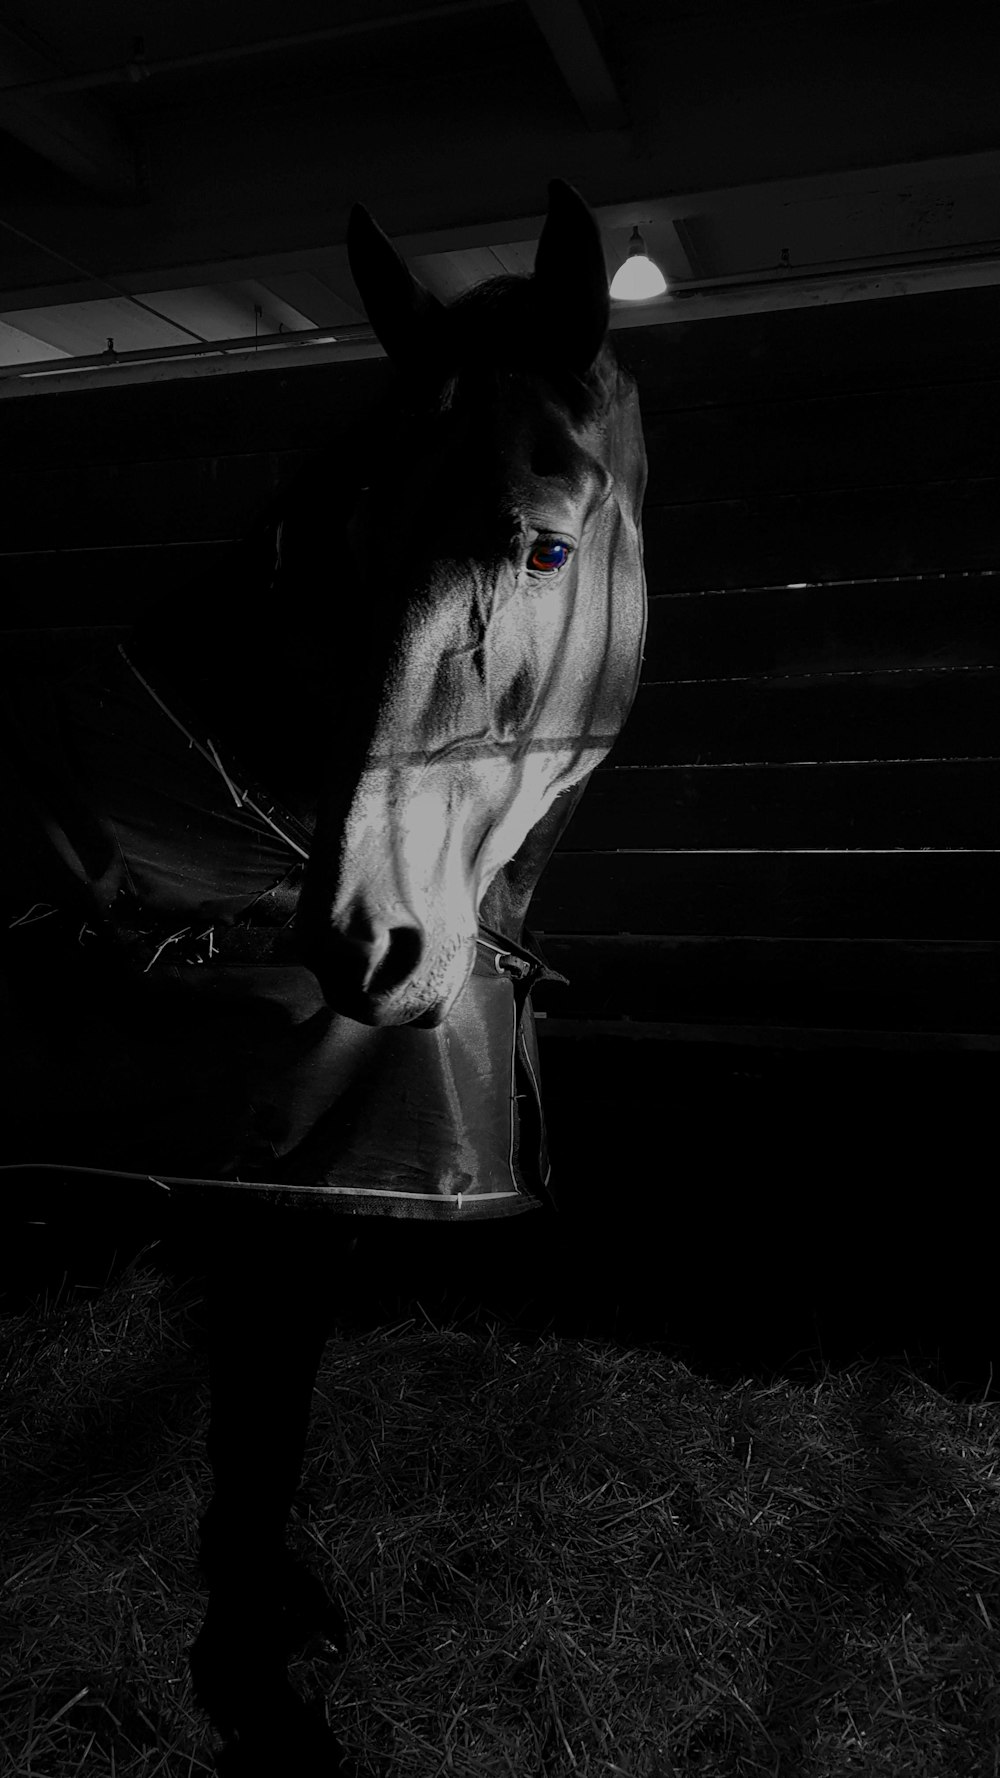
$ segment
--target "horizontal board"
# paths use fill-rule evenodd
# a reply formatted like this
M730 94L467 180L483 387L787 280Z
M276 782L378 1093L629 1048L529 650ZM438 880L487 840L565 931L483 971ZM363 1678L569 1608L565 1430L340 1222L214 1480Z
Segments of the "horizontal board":
M608 765L618 772L640 769L623 792L634 812L642 804L642 834L655 833L655 842L677 844L674 811L688 809L701 845L719 820L738 823L731 832L770 833L749 843L777 843L786 819L795 813L795 835L816 833L828 812L819 793L835 779L786 781L783 806L771 803L773 779L728 779L713 789L693 774L682 780L667 771L658 779L648 776L653 769L802 764L809 767L826 762L937 762L996 757L997 733L997 673L944 669L939 673L886 674L810 680L782 678L752 682L705 682L641 685L626 727L612 747ZM979 800L994 781L960 774L945 781L962 790L948 811L939 794L938 809L946 820L947 844L983 844ZM871 800L868 834L880 805L891 815L893 777L853 780ZM843 834L849 811L847 780L840 781L840 838L832 839L824 824L820 844L867 844L856 830ZM8 660L19 661L38 651L38 641L18 642L15 636L5 646ZM703 829L695 800L703 796L710 826ZM602 808L617 793L601 788ZM5 618L16 629L16 615L8 608ZM759 813L770 827L756 828Z
M558 853L549 863L531 905L527 924L540 932L758 937L996 940L1000 935L1000 854L927 852L660 853Z
M939 674L900 673L812 680L784 678L754 681L713 681L679 684L641 685L625 730L615 744L612 757L617 766L880 759L993 755L998 747L997 672L943 669Z
M770 389L765 400L741 394L728 406L698 405L661 412L644 396L643 419L649 463L649 501L672 504L754 494L997 473L1000 382L983 375L977 380L827 394L810 382L779 397ZM7 474L19 476L26 461L69 472L82 465L111 472L124 461L163 465L171 463L337 450L358 426L377 425L385 368L376 362L287 371L268 392L256 389L260 376L116 389L75 397L46 396L7 405L0 460Z
M615 350L639 383L644 416L679 407L726 404L815 392L875 389L1000 375L1000 288L992 287L718 318L706 323L674 321L671 325L623 330L614 335Z
M650 582L660 590L774 586L803 583L1000 569L1000 477L778 496L674 506L645 505L643 519Z
M748 403L829 393L982 380L1000 376L1000 290L985 288L841 305L626 330L613 336L616 351L638 380L645 420L652 426L663 411ZM27 459L69 464L119 462L124 438L147 459L320 448L379 400L392 375L384 359L338 364L309 364L236 376L33 396L7 405L0 444L3 466L18 467Z
M651 585L643 675L647 681L770 674L977 665L1000 660L1000 572L789 587L767 587L666 595Z
M706 1024L627 1019L579 1020L542 1016L538 1026L546 1059L546 1081L552 1058L566 1042L603 1049L604 1073L600 1084L605 1093L616 1063L628 1067L628 1079L634 1079L633 1061L640 1053L633 1048L627 1058L604 1049L606 1043L673 1045L671 1068L677 1055L685 1053L688 1063L702 1045L726 1055L725 1076L744 1072L731 1067L732 1058L757 1062L767 1050L819 1054L823 1059L828 1088L823 1109L825 1115L838 1092L828 1064L834 1053L846 1061L854 1051L865 1053L866 1085L879 1095L880 1109L886 1111L880 1090L886 1065L914 1055L961 1058L962 1080L967 1084L970 1055L977 1053L986 1058L1000 1053L1000 1036L993 1033L954 1033L768 1025ZM870 1051L883 1053L874 1076L866 1056ZM900 1107L902 1115L909 1116L909 1104ZM940 1092L940 1070L934 1091ZM796 1104L802 1107L795 1082ZM814 1126L805 1137L812 1140Z
M595 774L559 842L560 853L639 849L716 850L990 848L1000 846L1000 759L854 761L828 765L805 764L623 767L615 764L625 742ZM66 669L98 637L128 640L128 626L102 632L91 629L12 632L0 638L0 675Z
M594 775L560 841L559 851L592 851L643 848L712 849L817 847L850 849L1000 847L1000 761L951 760L817 765L622 768L614 765L615 754Z
M71 472L47 465L6 473L3 547L6 552L28 549L137 543L169 543L239 535L251 528L278 492L309 459L306 452L194 458L153 463L133 461L111 465L81 463Z
M800 397L806 388L813 396L1000 377L1000 291L986 288L883 301L717 319L708 324L683 323L623 331L614 336L616 351L638 380L645 420L652 428L661 412ZM378 401L392 377L385 359L336 364L310 364L235 376L50 394L8 404L0 441L0 462L18 468L26 459L65 464L118 462L124 438L147 459L320 448Z
M670 559L664 515L655 509L647 514L646 570L650 598L643 676L647 681L767 673L977 664L996 657L1000 638L1000 572L934 573L918 577L775 586L743 583L729 587L667 591L669 577L678 575L678 558ZM237 541L247 517L240 493L227 535L220 509L209 509L213 537L54 546L50 537L44 545L0 550L0 625L129 623L182 580L206 576L209 596L230 544ZM748 574L755 566L749 558L741 565ZM1000 542L991 555L1000 564Z
M0 465L17 470L28 460L71 468L81 463L115 465L127 454L143 461L325 449L377 405L391 378L386 359L371 359L340 364L306 365L242 377L238 375L34 396L5 404L3 427L0 431Z
M644 516L648 583L656 592L779 586L797 583L1000 569L1000 542L996 521L1000 479L936 483L917 488L885 488L664 507L647 503ZM116 466L83 465L70 477L52 468L24 469L7 477L3 547L5 563L18 553L54 550L206 542L245 533L308 459L308 452Z
M538 1006L556 1019L623 1017L679 1023L718 1023L840 1028L1000 1032L1000 944L919 944L883 941L665 937L601 937L540 932L538 937L548 962L568 978L568 985L551 984L535 991Z
M810 389L795 398L699 408L662 415L643 414L649 467L647 498L653 504L684 504L704 500L991 475L1000 474L1000 379L844 394L817 394Z
M130 625L160 599L204 579L208 597L229 563L234 539L53 550L0 555L0 628L17 630L39 627Z

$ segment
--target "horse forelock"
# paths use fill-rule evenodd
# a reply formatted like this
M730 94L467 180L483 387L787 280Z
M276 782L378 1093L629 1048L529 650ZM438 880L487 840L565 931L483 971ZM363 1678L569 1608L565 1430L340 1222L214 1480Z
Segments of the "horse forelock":
M511 376L530 375L547 384L578 424L601 421L621 391L623 374L610 340L606 338L593 363L582 373L564 361L560 339L540 310L532 276L501 274L462 293L442 312L437 327L429 334L423 359L404 370L399 391L405 403L432 413L447 413L466 399L476 402L486 390L502 393Z

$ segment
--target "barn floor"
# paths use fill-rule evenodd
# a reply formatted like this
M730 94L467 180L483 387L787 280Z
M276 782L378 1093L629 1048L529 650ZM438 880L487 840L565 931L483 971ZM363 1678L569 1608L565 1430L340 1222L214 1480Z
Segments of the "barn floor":
M295 1683L320 1698L363 1775L503 1777L516 1773L649 1778L796 1773L796 1778L927 1773L942 1778L995 1770L998 1557L994 1478L1000 1429L996 1405L949 1400L904 1368L878 1363L802 1381L718 1383L657 1352L565 1336L519 1337L498 1321L439 1324L421 1310L397 1323L338 1332L329 1343L317 1390L307 1466L290 1540L340 1596L353 1627L354 1646L343 1667L312 1654L294 1664ZM193 1705L184 1657L204 1606L195 1565L195 1519L210 1486L204 1451L207 1405L196 1302L144 1261L106 1285L4 1319L4 1541L11 1629L0 1656L0 1745L10 1778L149 1778L211 1771L216 1744Z

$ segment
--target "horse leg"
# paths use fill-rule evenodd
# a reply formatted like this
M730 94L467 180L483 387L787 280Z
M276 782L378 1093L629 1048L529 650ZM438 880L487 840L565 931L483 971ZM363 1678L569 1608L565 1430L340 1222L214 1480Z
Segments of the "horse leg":
M284 1533L301 1472L314 1381L328 1330L330 1284L338 1249L324 1239L325 1286L298 1239L275 1241L273 1233L218 1258L208 1273L210 1416L208 1447L215 1484L214 1497L201 1522L201 1563L209 1588L209 1611L190 1655L196 1696L222 1734L234 1742L221 1767L231 1774L272 1773L293 1754L296 1772L331 1776L340 1770L337 1745L316 1713L303 1704L287 1678L287 1653L313 1630L320 1630L343 1651L347 1639L343 1617L317 1580L293 1561L284 1545Z

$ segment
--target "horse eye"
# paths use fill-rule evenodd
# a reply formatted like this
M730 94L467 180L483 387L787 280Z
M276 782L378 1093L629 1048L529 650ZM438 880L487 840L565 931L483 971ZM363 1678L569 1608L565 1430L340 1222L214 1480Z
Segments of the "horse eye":
M571 552L571 546L560 540L554 540L550 542L536 544L529 555L528 562L529 568L539 571L548 572L561 568L568 559Z

